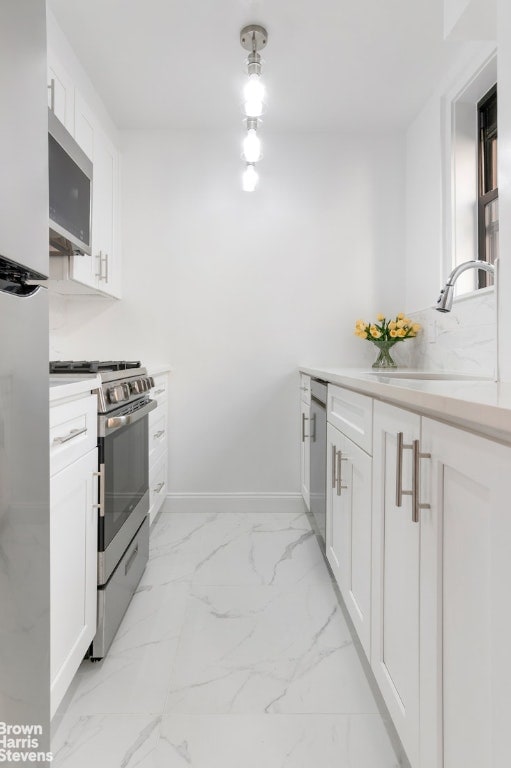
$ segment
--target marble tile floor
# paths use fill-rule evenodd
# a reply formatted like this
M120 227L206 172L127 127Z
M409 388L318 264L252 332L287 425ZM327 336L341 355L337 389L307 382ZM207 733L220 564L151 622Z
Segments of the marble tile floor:
M305 514L237 514L173 513L164 511L152 528L150 561L107 657L99 663L83 662L54 720L52 745L55 768L219 768L396 768L407 765L394 739L365 671L316 538Z

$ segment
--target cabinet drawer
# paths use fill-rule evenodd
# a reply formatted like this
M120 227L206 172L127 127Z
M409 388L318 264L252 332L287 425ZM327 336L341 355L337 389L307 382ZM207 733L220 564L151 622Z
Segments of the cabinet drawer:
M152 523L155 517L162 505L167 493L167 453L166 450L156 463L150 468L149 475L150 509L150 522Z
M300 376L300 385L301 401L310 406L311 398L311 376L301 373Z
M73 400L55 403L50 409L50 435L49 439L50 461L50 472L52 476L97 446L97 401L96 396L90 395Z
M334 385L328 385L328 402L327 407L328 413L327 420L369 454L372 454L372 425L373 403L372 398Z
M149 466L151 467L165 449L167 444L167 415L165 410L160 414L158 408L155 413L159 413L159 416L154 422L149 424Z
M159 374L153 377L154 381L154 387L150 390L150 394L151 398L155 400L160 404L166 402L167 398L168 390L168 376L165 372L164 374Z

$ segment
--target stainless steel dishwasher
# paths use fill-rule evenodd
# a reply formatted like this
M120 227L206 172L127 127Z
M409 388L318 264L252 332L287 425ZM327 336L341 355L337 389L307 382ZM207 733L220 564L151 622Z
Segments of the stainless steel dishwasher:
M315 533L320 537L323 548L325 548L326 522L326 423L327 383L318 379L311 379L310 442L310 509Z

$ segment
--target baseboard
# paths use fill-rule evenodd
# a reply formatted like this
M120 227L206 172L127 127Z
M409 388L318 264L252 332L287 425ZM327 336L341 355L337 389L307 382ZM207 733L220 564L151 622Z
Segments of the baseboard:
M300 514L306 511L302 496L298 493L169 493L166 498L163 511L180 512L206 512L217 513L222 512L279 513L283 512Z

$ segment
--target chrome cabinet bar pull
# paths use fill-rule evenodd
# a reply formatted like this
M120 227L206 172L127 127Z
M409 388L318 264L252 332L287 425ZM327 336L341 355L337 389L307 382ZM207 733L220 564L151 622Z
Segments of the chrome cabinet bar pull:
M97 259L99 259L99 271L94 275L101 281L108 282L108 254L104 254L101 249L96 256ZM105 265L105 272L103 272L103 265Z
M412 521L418 523L420 519L420 509L430 509L431 507L429 503L421 503L419 498L420 492L420 459L431 459L431 453L421 453L420 451L419 440L413 440L413 465L412 488Z
M342 489L347 490L348 486L342 484L342 461L348 461L348 458L343 456L341 449L337 453L337 495L341 497Z
M305 413L302 413L302 442L305 442L305 438L309 436L305 434L305 421L309 419L305 415Z
M397 445L396 468L396 507L400 508L402 505L402 495L413 495L413 490L406 491L402 489L402 474L403 452L404 449L413 449L414 448L413 444L404 444L403 439L403 432L397 432Z
M332 462L331 460L332 466L332 489L336 488L336 449L335 445L332 445Z
M67 442L87 432L87 426L82 428L76 428L71 430L68 435L64 436L55 437L53 442L58 444L62 444Z
M160 492L165 484L163 480L162 482L160 482L157 487L153 489L154 493L160 493Z
M50 83L48 86L48 88L50 92L50 108L52 112L55 112L55 79L51 77Z
M105 491L103 479L104 477L104 464L101 464L99 472L94 472L93 476L98 478L99 486L99 503L93 504L93 508L98 509L100 518L105 516Z
M105 255L105 275L104 279L108 284L109 278L109 255L107 252Z

